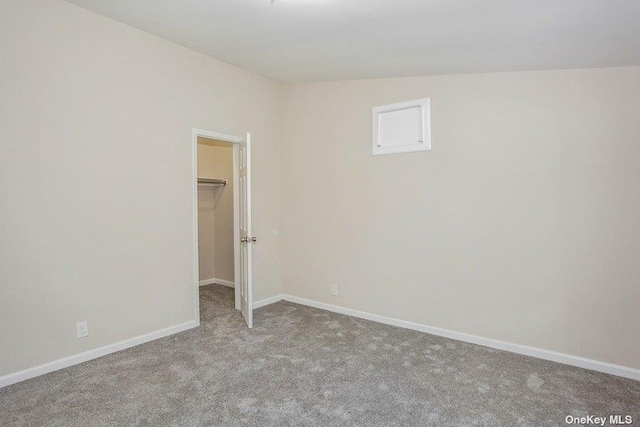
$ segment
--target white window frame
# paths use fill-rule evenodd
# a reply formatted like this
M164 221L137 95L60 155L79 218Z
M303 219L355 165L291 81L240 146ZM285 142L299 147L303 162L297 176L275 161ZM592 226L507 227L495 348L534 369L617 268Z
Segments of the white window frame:
M372 155L379 155L401 153L431 151L431 116L430 98L424 98L416 100L376 107L372 108ZM381 117L386 113L396 112L409 109L413 109L417 107L421 108L421 122L417 125L421 127L421 139L414 144L395 146L384 146L379 139L379 133Z

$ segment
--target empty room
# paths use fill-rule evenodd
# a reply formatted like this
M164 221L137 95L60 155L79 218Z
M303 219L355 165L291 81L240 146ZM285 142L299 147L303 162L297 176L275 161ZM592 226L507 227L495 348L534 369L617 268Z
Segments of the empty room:
M67 0L0 0L0 426L640 426L640 2L636 0Z

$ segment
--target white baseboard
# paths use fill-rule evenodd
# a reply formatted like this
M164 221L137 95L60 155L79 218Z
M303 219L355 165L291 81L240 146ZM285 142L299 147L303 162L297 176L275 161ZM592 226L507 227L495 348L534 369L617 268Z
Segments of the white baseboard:
M286 294L279 294L253 303L255 309L283 300L354 317L462 341L533 357L587 369L636 380L640 380L640 369L632 368L542 349L477 336L392 318L298 297ZM81 353L0 377L0 388L51 372L71 366L180 332L199 326L197 321L190 321L184 323Z
M283 294L279 294L253 303L253 309L255 309L272 304L285 299L286 295Z
M135 346L174 334L187 330L198 326L198 322L194 320L142 335L115 343L100 347L37 366L0 377L0 388L55 371L75 365Z
M287 301L312 307L351 316L390 325L453 339L497 349L587 369L636 380L640 380L640 369L636 369L558 352L486 338L449 330L378 315L302 298L285 294L277 296Z
M204 286L212 284L217 284L233 288L235 288L235 283L230 281L225 280L223 279L213 278L211 279L207 279L199 281L199 286Z
M221 285L233 288L235 288L235 283L227 280L221 279L216 278L215 280L214 278L215 283Z

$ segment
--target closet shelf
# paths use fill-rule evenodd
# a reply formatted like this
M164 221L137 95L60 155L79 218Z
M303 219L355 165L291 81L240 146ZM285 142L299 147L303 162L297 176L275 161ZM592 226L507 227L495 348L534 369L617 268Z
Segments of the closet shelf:
M212 186L226 186L227 182L226 180L217 178L201 178L199 177L197 181L199 185Z

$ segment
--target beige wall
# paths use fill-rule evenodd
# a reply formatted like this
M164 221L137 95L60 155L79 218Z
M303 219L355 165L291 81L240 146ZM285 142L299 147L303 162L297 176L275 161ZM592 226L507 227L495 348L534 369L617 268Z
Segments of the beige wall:
M214 146L215 153L214 158L214 168L216 177L220 177L227 180L227 186L218 190L219 196L216 201L215 209L214 213L215 217L215 232L214 236L215 252L215 278L225 280L230 282L234 282L234 233L233 210L233 149L231 144L216 142Z
M284 110L283 170L285 291L294 295L428 325L628 366L640 369L640 309L640 220L640 67L611 69L487 74L303 84L286 87ZM371 157L371 107L430 96L432 102L433 148L431 152ZM339 284L339 296L330 296L330 282Z
M198 176L202 177L226 179L227 183L224 187L198 186L198 197L199 273L200 280L220 279L234 282L234 257L233 190L234 186L233 177L233 148L232 144L204 138L198 138Z
M199 137L197 140L198 144L197 161L198 177L215 177L215 165L214 161L215 153L215 141L207 138Z
M59 0L3 0L0 8L0 196L2 200L0 228L0 376L94 348L195 319L191 183L191 133L192 127L238 135L250 130L254 144L253 191L254 230L261 240L254 248L255 300L281 293L281 263L279 242L269 231L279 226L279 194L280 85ZM75 323L87 319L90 337L75 339Z
M198 190L198 245L199 267L199 280L204 281L216 278L215 269L215 204L216 194L219 190L217 188L205 187L200 186Z
M198 245L199 267L199 280L201 281L215 278L215 209L216 201L220 196L222 187L218 187L198 186ZM215 151L213 143L204 138L198 138L198 150L197 157L198 177L215 177L215 168L214 161Z
M280 106L282 86L58 0L3 0L0 9L0 215L0 376L194 319L190 137L192 127L238 135L251 131L253 144L253 225L260 242L254 246L254 294L256 301L282 292L434 326L640 368L640 343L637 339L640 295L640 190L640 68L468 75L308 84L286 87L284 114ZM371 157L371 107L426 96L433 98L433 152ZM76 340L75 323L87 319L91 336ZM339 296L330 297L331 282L339 284ZM279 237L270 233L282 225Z

